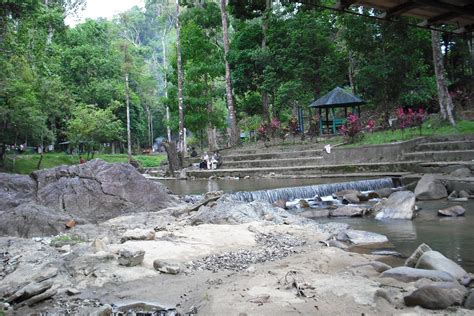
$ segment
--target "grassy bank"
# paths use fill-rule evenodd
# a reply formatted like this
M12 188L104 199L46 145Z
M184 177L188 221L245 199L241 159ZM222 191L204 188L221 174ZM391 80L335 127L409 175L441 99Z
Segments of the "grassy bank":
M458 121L456 128L450 125L444 124L440 126L434 126L430 121L423 124L420 136L420 130L417 128L408 128L403 131L399 129L397 130L392 130L378 131L371 133L365 133L363 138L358 142L346 146L355 146L375 144L381 144L408 140L422 136L440 136L453 135L474 134L474 121Z
M36 170L37 165L41 155L35 154L22 154L15 157L12 155L7 155L6 166L4 171L23 174L28 174ZM69 155L62 153L45 153L40 169L45 169L55 167L61 165L71 165L79 163L79 157L76 155ZM162 161L166 159L166 154L159 154L157 155L135 155L132 157L140 163L142 167L158 167ZM116 163L127 162L127 155L123 154L99 154L94 156L94 158L99 158L111 163ZM13 160L15 159L14 167L13 164Z

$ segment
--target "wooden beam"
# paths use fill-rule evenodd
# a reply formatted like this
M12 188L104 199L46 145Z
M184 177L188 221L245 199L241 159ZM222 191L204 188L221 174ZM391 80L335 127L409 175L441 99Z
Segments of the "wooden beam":
M463 27L457 29L453 31L453 33L458 34L463 34L474 33L474 24L470 24L472 25L466 25Z
M339 10L345 10L350 7L350 6L356 2L358 1L356 0L338 0L334 7L332 8Z
M429 19L426 19L422 22L417 24L421 27L426 27L439 24L442 24L455 18L459 16L460 16L460 14L455 12L447 12L447 13L435 16Z
M385 19L390 19L391 17L400 15L404 13L413 9L419 5L413 1L408 1L392 8L387 10L382 14L378 17Z
M472 5L462 6L453 5L448 3L431 0L412 0L412 1L420 6L432 7L441 9L452 12L457 13L460 15L473 15L474 17L474 9Z

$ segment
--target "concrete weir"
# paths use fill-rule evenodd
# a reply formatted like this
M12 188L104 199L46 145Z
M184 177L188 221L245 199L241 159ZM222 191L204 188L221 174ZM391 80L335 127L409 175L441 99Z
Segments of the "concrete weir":
M324 184L311 186L305 186L267 190L263 190L250 192L238 192L231 195L234 198L238 200L249 202L256 200L267 201L272 203L280 199L283 199L289 201L299 198L301 199L306 198L312 198L316 196L328 196L338 191L352 189L362 191L376 190L384 188L392 188L394 185L392 178L385 178L381 179L345 182L341 183Z

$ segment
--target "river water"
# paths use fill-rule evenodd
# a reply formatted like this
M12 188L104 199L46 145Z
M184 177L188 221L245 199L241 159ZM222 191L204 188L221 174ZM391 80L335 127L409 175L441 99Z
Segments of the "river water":
M439 251L462 266L468 271L474 273L474 199L467 202L456 203L444 201L436 201L416 202L421 209L414 220L401 220L379 221L369 217L359 218L317 219L321 222L337 221L349 224L352 228L384 234L388 237L395 250L405 256L409 256L421 243L426 243L435 250ZM251 179L229 180L166 180L160 181L176 194L200 194L210 191L222 190L228 193L232 193L240 191L254 191L258 190L320 184L359 180L353 177L346 179L319 178L313 179ZM459 204L466 209L465 217L449 218L437 217L437 210L446 207Z

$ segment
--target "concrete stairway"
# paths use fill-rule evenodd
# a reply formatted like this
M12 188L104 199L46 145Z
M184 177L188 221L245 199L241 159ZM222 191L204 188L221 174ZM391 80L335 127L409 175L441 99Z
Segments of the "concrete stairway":
M403 158L405 160L439 161L472 161L474 158L474 140L465 139L467 140L443 141L431 141L417 145L415 150L408 153L404 153Z
M404 152L395 157L386 157L381 161L368 156L367 161L355 160L348 154L344 161L334 160L332 154L327 155L321 148L325 145L320 143L268 148L247 148L227 151L222 153L222 166L216 170L192 170L187 172L187 176L198 178L221 177L229 176L234 177L279 175L285 177L328 177L333 176L342 177L365 177L402 176L410 173L425 172L449 172L461 166L465 166L474 170L474 135L467 136L453 136L438 138L424 138ZM344 148L339 149L345 154Z

